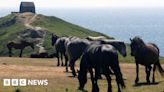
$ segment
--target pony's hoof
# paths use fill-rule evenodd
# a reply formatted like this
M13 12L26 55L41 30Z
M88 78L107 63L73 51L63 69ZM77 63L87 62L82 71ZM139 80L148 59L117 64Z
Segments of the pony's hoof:
M147 84L150 84L150 81L147 81Z
M140 80L136 79L135 82L135 84L138 84L138 81Z
M59 64L56 65L59 66Z
M138 81L135 81L135 84L138 84Z
M155 80L153 78L152 83L155 83Z
M72 71L72 74L75 78L77 76L75 71Z
M92 92L99 92L99 90L97 89L93 89Z
M73 72L73 77L76 77L77 76L75 72L75 75Z
M79 87L78 90L80 90L80 92L82 91L83 92L87 92L89 91L82 89L84 88Z
M78 76L76 75L76 74L72 76L74 77Z

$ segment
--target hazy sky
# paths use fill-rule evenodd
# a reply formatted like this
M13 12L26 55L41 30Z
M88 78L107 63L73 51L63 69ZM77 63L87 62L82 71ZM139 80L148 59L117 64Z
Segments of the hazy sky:
M112 8L110 7L119 8L133 8L131 7L135 8L137 7L141 8L143 7L145 8L158 7L156 8L160 7L164 7L164 0L1 0L0 7L0 8L5 7L3 8L11 7L18 8L20 4L21 1L34 1L36 6L38 7L55 8L108 8L106 7Z

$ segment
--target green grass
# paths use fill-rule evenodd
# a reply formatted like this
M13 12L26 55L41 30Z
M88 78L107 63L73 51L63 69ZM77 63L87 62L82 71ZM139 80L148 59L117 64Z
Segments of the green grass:
M54 33L60 36L76 36L82 38L83 38L89 35L94 36L104 35L98 32L92 31L88 29L84 28L74 24L69 23L63 20L53 16L49 16L39 15L38 14L37 19L35 22L34 21L32 25L37 26L39 26L48 30L48 32Z
M17 24L11 25L11 26L0 29L1 32L3 32L1 36L0 34L0 43L1 41L0 50L0 56L5 56L9 53L8 52L6 45L9 41L13 41L17 40L17 36L19 32L23 31L25 28L23 25L19 24L15 23ZM14 53L16 53L15 51Z
M0 18L0 25L1 25L13 19L15 16L12 14L10 14L4 17ZM2 27L3 26L1 26L1 27Z

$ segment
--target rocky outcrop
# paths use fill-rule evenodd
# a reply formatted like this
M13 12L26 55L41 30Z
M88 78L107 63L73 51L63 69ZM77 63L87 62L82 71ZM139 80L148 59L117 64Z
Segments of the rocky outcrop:
M2 28L7 27L16 23L16 17L11 18L13 19L8 20L1 24L0 23L0 28Z

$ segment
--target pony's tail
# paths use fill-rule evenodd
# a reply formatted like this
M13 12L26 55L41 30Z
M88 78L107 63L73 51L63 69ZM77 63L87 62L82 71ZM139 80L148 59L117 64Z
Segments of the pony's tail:
M159 72L160 73L163 78L164 76L164 71L158 59L157 65Z
M149 44L151 44L155 47L156 47L158 51L158 56L160 52L160 51L158 46L156 44L152 43Z

